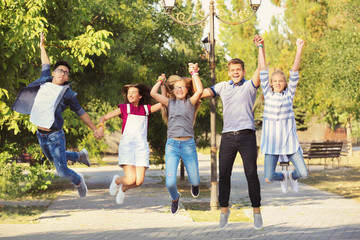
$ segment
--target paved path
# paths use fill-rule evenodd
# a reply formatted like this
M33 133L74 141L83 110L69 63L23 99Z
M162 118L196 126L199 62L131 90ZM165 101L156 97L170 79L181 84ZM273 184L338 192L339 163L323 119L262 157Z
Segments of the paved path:
M76 170L84 174L89 187L88 197L79 199L75 190L60 197L50 205L49 210L42 215L39 224L16 224L0 225L0 239L62 239L177 239L272 239L281 240L304 239L360 239L360 203L353 200L345 199L339 196L318 190L306 185L300 185L300 192L295 194L291 192L285 195L281 193L280 183L268 184L263 183L263 168L258 168L262 186L262 213L264 221L264 228L259 231L254 231L252 222L230 222L227 228L221 232L218 228L218 222L202 223L193 222L185 210L181 209L176 215L172 215L169 210L170 197L160 177L164 175L164 170L148 170L145 182L142 187L128 191L126 196L124 205L117 205L114 198L108 194L108 187L113 175L119 172L120 168L116 166L106 167L77 168ZM241 167L235 165L232 180L232 193L231 198L233 203L248 201L246 181ZM208 179L210 174L209 156L200 155L200 170L202 179ZM245 213L251 216L251 209L246 209ZM196 201L209 201L209 199L196 199Z

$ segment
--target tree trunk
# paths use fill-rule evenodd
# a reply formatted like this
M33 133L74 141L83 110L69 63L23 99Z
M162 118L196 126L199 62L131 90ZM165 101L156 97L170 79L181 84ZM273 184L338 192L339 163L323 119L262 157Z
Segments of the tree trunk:
M352 141L351 126L351 119L349 116L346 126L347 139L348 149L348 156L352 157Z

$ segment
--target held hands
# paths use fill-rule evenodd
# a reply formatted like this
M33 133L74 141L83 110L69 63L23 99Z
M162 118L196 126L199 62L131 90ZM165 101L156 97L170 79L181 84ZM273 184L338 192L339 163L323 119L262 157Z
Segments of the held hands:
M297 39L296 44L298 48L302 48L303 47L305 43L304 40L300 39Z
M197 74L200 69L198 66L198 63L192 64L194 63L188 63L189 71L190 74L193 75L196 73Z
M163 73L162 75L158 77L157 82L161 82L161 85L164 85L166 82L166 75Z
M257 45L258 49L259 47L263 47L264 45L264 39L259 35L255 35L254 39L253 40L253 41L256 47Z
M102 139L104 135L104 131L103 127L101 127L98 129L93 131L94 135L94 137L98 140Z

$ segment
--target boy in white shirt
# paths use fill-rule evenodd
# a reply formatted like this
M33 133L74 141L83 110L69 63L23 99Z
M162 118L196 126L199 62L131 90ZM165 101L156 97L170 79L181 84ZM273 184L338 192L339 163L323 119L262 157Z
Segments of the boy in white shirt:
M37 136L43 152L48 159L53 162L60 177L68 178L77 187L80 198L86 197L87 188L82 174L78 173L67 167L67 160L80 162L88 166L91 166L86 148L79 152L74 152L66 151L65 140L65 136L63 130L63 120L61 113L69 106L71 110L75 112L84 123L92 129L96 138L100 139L97 128L88 115L79 103L76 97L77 94L70 87L69 78L71 69L70 65L64 61L57 61L55 65L55 69L51 74L50 67L50 61L45 49L44 38L43 33L40 38L40 43L42 67L41 77L21 90L12 108L19 113L30 114L30 121L38 127Z

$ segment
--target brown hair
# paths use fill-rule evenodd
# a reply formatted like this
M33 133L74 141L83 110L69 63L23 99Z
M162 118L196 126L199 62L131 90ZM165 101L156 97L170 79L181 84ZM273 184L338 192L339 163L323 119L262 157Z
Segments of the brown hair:
M141 105L151 104L152 97L151 99L150 92L151 88L145 84L128 84L123 86L122 91L125 99L124 100L125 103L129 103L127 96L128 90L133 87L133 88L137 88L139 92L139 95L143 97L139 100L139 105Z
M229 69L230 65L233 64L241 64L242 68L242 70L245 70L245 66L244 62L240 59L238 58L233 58L235 59L231 59L230 62L229 60L227 66L229 71Z
M173 92L174 88L174 84L179 81L184 81L186 86L188 90L187 94L185 98L187 99L191 97L194 93L192 81L192 79L187 77L181 77L177 75L171 75L167 80L165 85L166 89L166 96L170 99L176 99L175 95ZM167 125L168 121L168 114L167 107L166 107L162 105L161 110L163 120ZM199 101L195 106L195 112L194 116L193 125L195 124L196 116L201 103L201 101Z

